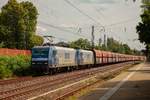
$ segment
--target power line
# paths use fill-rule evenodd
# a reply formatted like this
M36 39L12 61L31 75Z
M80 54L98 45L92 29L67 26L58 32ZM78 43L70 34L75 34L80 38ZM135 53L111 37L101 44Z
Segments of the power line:
M50 24L45 23L41 21L38 22L47 26L51 27L64 32L70 33L74 33L74 35L81 36L85 38L88 38L86 36L79 34L76 33L62 28L61 27Z
M45 23L40 21L40 23L51 27L56 29L59 30L69 33L74 33L74 35L81 36L85 38L89 39L89 37L84 37L86 36L82 35L79 33L78 32L76 33L62 28L61 27L50 24ZM81 10L69 1L67 0L63 0L70 5L82 14L87 17L91 20L97 23L102 26L101 23L98 22L90 16Z
M42 24L43 24L52 28L65 32L70 33L75 33L73 35L81 36L89 40L90 39L84 36L85 35L78 34L74 32L61 28L61 27L50 24L45 23L41 21L38 22ZM60 40L62 40L69 41L65 39L60 37L54 37ZM94 39L97 41L99 39Z
M68 40L64 38L58 37L54 37L57 39L61 41L65 41L68 42Z
M38 33L40 34L38 35L44 36L42 37L49 37L57 39L61 41L61 40L65 41L69 41L65 39L66 38L56 37L55 35L55 37L51 35L51 36L46 35ZM49 40L48 38L46 39Z
M104 18L108 17L103 14L101 9L98 9L93 6L93 10L94 8L95 10L99 15L100 16L102 16ZM100 17L100 19L101 19L101 18Z
M95 22L98 23L97 21L87 14L81 10L69 1L67 0L63 0L66 2L70 5L77 10L82 14L90 19ZM78 34L74 32L72 32L68 30L60 28L60 27L49 24L50 27L63 31L67 32L68 34L68 32L71 33L75 33L75 35L78 35L84 37L86 36L81 35L78 33ZM107 27L108 26L112 26L124 23L131 21L133 19L128 19L130 20L127 20L115 23L108 25L105 26ZM100 27L101 27L101 26L100 25ZM86 38L87 38L88 37L86 37Z
M138 17L134 18L133 18L122 21L111 24L107 25L103 25L106 27L113 26L121 24L131 22L129 21L133 21Z
M100 25L102 24L98 22L90 16L77 7L72 3L70 1L66 0L64 0L64 1L74 8L82 14L87 17L91 20L95 22L96 23L100 24Z
M114 23L106 25L104 25L105 28L102 29L108 29L106 27L115 26L117 25L126 23L134 21L137 17L138 18L137 16L136 18L132 18L125 20ZM99 27L100 26L94 25L95 27ZM89 26L87 27L83 27L86 28L91 28Z

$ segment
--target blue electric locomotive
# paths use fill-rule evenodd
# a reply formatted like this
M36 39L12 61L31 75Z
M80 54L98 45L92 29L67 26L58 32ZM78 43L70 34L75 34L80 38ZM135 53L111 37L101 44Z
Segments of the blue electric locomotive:
M37 46L32 49L32 68L35 70L40 70L38 71L47 73L54 70L54 69L67 68L77 68L79 66L93 65L94 63L94 56L92 51L84 50L69 48L54 46Z

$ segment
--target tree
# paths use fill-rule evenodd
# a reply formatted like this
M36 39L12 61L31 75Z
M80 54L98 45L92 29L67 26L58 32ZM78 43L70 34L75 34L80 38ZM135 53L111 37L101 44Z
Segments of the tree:
M122 47L124 51L125 54L132 54L132 50L130 48L127 44L123 44Z
M114 38L108 38L107 41L107 46L103 45L105 44L99 45L95 45L95 46L94 48L98 50L110 51L113 52L127 54L141 55L141 52L137 50L133 49L133 51L127 44L123 44L119 42L118 41L113 39ZM85 49L89 50L92 49L92 45L91 45L90 41L86 40L88 39L83 39L81 38L75 41L67 43L69 44L69 47L79 49Z
M150 46L150 1L146 0L143 0L143 7L142 5L143 9L143 14L141 14L141 18L142 22L139 22L139 23L136 28L137 30L137 34L138 32L140 42L145 44L146 45L147 55L148 57L148 53L150 48L149 44Z
M107 41L107 50L109 51L121 53L125 53L124 50L123 45L122 47L122 43L120 43L112 38L108 38Z
M107 41L107 47L108 51L117 52L118 52L119 42L115 40L112 38L108 38Z
M92 47L90 41L86 40L88 39L83 39L81 38L77 40L69 43L69 47L73 48L84 49L91 49Z
M108 50L109 51L121 53L126 54L132 54L132 50L130 48L127 44L123 44L117 41L112 38L108 38L107 41L107 48L103 49L106 50Z
M9 0L7 4L4 6L3 6L1 10L3 11L1 12L0 16L1 14L0 18L1 16L0 20L1 24L0 22L0 31L2 42L4 42L4 44L6 47L15 48L13 47L19 48L21 47L18 47L23 45L19 45L19 42L23 41L23 37L24 25L21 23L24 23L23 20L22 20L25 13L23 9L24 8L20 6L19 3L16 2L16 0Z
M55 44L56 46L69 47L69 44L65 42L59 42Z
M30 44L27 46L30 48L34 47L35 45L38 46L42 45L44 41L44 39L40 36L36 35L32 35L30 38Z
M37 37L36 41L37 40L39 37L40 36L35 36L37 22L37 17L38 13L36 8L31 2L25 1L27 2L22 2L20 3L23 7L26 13L26 15L24 17L24 21L26 26L25 35L25 44L27 49L30 49L32 44L34 46L32 43L39 44L39 42L37 43L35 43L35 41L32 41L33 35L34 37L35 35L34 39Z
M6 5L2 7L0 15L0 43L3 43L4 46L3 47L11 48L24 49L30 49L34 42L36 46L35 40L33 43L32 39L34 35L36 39L40 37L35 35L36 30L37 18L38 13L36 8L32 3L27 1L28 2L23 2L19 3L15 0L9 0L7 4Z

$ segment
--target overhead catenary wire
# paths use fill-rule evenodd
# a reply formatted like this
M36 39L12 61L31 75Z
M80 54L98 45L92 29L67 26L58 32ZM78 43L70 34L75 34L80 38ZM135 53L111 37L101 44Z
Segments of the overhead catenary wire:
M110 27L110 26L118 25L118 24L126 23L133 20L133 19L128 19L129 20L121 21L121 22L117 22L117 23L109 24L109 25L102 25L100 22L97 21L95 19L90 16L89 15L81 10L82 10L75 6L74 4L69 1L69 0L63 0L71 6L76 9L76 10L79 11L81 14L89 18L91 20L100 25L99 27ZM102 14L99 12L99 14ZM99 11L96 10L97 12ZM135 18L134 19L135 19Z
M65 29L59 26L57 26L50 24L45 23L41 21L40 22L40 23L51 27L59 30L62 31L69 33L73 33L74 35L81 36L85 38L90 39L85 36L75 32ZM134 21L132 20L136 18L132 18L130 19L129 19L122 21L111 24L105 26L105 27L109 27L115 25L122 24L123 23L127 23L131 21ZM88 28L89 28L89 27L88 26ZM63 40L64 40L64 39L63 38ZM97 40L96 39L96 41L97 41Z
M100 16L101 14L104 18L106 16L101 12L100 8L99 11L97 8L93 7L97 13L99 13Z
M82 10L77 7L72 3L68 0L64 0L64 1L74 8L83 15L87 17L94 22L102 26L102 24L101 23L97 21L86 13L82 11Z
M81 36L88 39L89 38L83 35L79 34L78 34L75 32L70 31L65 29L58 26L57 26L50 24L44 23L46 22L39 21L39 23L43 24L50 27L64 32L71 33L72 33L77 36Z
M127 23L132 22L138 18L139 17L134 18L136 17L132 18L131 18L124 20L114 23L106 25L104 25L105 29L103 28L105 31L103 32L106 32L106 29L107 31L109 27L113 27L118 25ZM84 27L84 30L86 28L90 28L89 25L88 27ZM99 27L100 26L94 25L95 27ZM120 29L120 28L121 27L117 28ZM82 28L83 28L83 27L82 26Z
M98 23L98 21L97 21L86 13L84 12L73 4L73 3L68 0L63 0L65 1L70 5L73 7L85 16L88 17L88 18L96 23ZM85 38L86 37L87 38L86 36L82 35L79 34L81 33L77 33L66 29L62 28L58 26L52 25L50 25L51 27L68 33L73 33L74 34L75 33L75 35L81 36ZM115 23L109 25L105 25L107 26L105 27L112 26L120 24L128 22L126 21L123 21ZM99 27L101 26L96 25ZM128 23L130 21L129 19ZM101 25L101 24L100 23L100 25ZM89 39L90 38L88 38L88 39Z
M107 27L113 26L126 23L133 21L139 17L135 17L133 18L132 18L125 20L114 23L106 25L103 26Z
M56 36L50 36L57 39L61 41L62 41L62 40L67 42L68 40L64 38ZM44 37L45 35L44 34L40 34L39 32L39 35Z
M75 33L72 35L81 36L89 40L90 39L84 36L85 35L78 34L74 32L61 28L61 27L50 24L44 23L46 22L39 21L39 23L43 24L52 28L65 32L70 33ZM54 36L56 38L60 40L62 40L69 41L66 39L62 38ZM95 39L96 42L98 39Z
M69 42L68 41L68 40L64 38L58 37L54 37L57 39L61 41Z
M40 23L44 24L45 25L49 26L56 29L69 33L76 33L73 35L77 35L88 39L90 38L83 35L81 35L81 34L77 32L77 33L67 30L58 26L57 26L50 24L45 23L40 21ZM69 1L67 0L64 1L66 2L77 10L82 14L87 17L91 20L94 21L94 22L99 24L100 25L102 24L98 22L93 18L81 10Z

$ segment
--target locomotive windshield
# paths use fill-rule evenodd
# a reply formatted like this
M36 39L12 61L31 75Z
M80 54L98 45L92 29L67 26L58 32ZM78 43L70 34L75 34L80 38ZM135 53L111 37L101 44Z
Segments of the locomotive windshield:
M32 49L32 58L48 58L49 50L49 48L36 48Z

